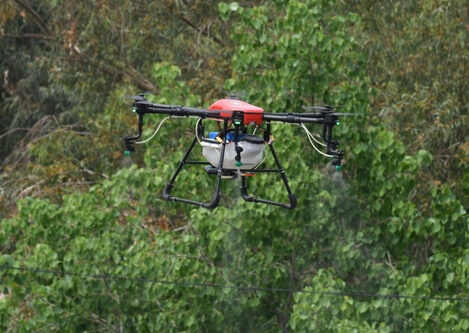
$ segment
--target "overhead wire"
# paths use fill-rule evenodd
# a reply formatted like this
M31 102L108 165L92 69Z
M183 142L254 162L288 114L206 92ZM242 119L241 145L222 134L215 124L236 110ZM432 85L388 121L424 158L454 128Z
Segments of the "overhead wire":
M6 265L0 265L0 269L9 270L15 270L19 271L43 274L51 274L59 276L75 276L84 279L114 280L121 281L131 281L139 283L161 284L174 285L186 287L214 288L221 289L232 289L240 291L262 291L273 292L296 293L334 296L341 297L352 297L399 299L415 299L427 301L444 301L469 302L469 297L435 296L417 296L411 295L389 294L359 293L355 292L339 291L310 290L304 289L276 288L257 286L226 285L222 284L199 282L177 281L143 278L135 278L117 275L76 273L72 272L37 268Z

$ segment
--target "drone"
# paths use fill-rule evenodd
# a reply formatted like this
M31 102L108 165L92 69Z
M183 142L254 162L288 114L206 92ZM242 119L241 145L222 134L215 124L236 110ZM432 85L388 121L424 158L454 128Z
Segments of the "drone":
M317 106L303 107L306 111L315 110L320 112L290 113L268 113L262 108L243 101L234 96L216 101L207 109L195 108L177 105L156 104L148 101L143 93L138 95L127 97L133 100L133 112L138 115L138 134L134 136L125 136L126 156L130 155L135 149L134 144L140 144L149 141L159 130L164 120L174 117L197 118L194 137L183 157L163 191L163 199L170 201L190 204L209 209L213 209L217 207L220 201L220 191L222 179L240 179L240 194L244 201L271 205L293 210L297 205L297 199L291 189L285 172L274 148L274 138L271 127L272 123L294 124L302 127L305 131L311 144L321 154L332 159L332 164L339 171L345 152L337 149L340 142L333 138L333 128L339 124L338 116L355 114L334 112L335 107L329 106ZM210 202L203 202L187 198L172 196L171 193L180 172L185 165L205 165L206 174L217 177L215 189ZM274 201L253 196L249 194L247 186L247 179L258 173L279 173L288 196L288 203ZM146 114L156 114L167 115L150 138L143 141L137 141L142 137L143 125L143 119ZM304 124L315 124L322 125L322 142L312 135ZM277 167L265 169L258 168L268 156L265 146L268 146ZM205 161L193 161L188 159L197 143L202 147L202 151ZM211 132L205 137L204 119L217 121L217 131ZM324 147L323 151L318 149L316 143ZM248 133L248 128L254 127L253 133ZM258 129L263 135L255 135Z

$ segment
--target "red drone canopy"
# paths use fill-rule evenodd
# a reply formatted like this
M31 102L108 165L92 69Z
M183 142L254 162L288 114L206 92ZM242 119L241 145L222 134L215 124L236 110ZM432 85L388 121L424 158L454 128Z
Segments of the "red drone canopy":
M255 106L243 101L234 99L220 99L211 105L207 110L218 111L231 111L228 113L221 113L220 115L223 117L230 117L233 111L242 111L244 114L244 125L250 125L255 124L259 125L262 124L263 118L263 109L259 107Z

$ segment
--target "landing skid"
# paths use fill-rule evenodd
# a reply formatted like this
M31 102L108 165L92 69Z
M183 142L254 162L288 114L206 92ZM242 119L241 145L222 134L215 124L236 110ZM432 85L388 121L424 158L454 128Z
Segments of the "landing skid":
M288 209L294 209L298 203L296 197L292 192L289 185L287 177L274 149L273 144L269 143L270 150L275 161L277 168L273 169L239 170L225 169L223 167L226 146L225 139L221 144L220 159L217 167L213 166L206 162L192 161L188 161L188 158L198 140L196 135L175 171L170 181L165 187L163 193L163 198L168 201L181 202L191 204L209 209L213 209L218 206L220 199L220 194L221 180L226 178L235 179L241 176L240 187L241 196L245 201L258 203L262 203L277 206ZM216 175L217 179L214 193L210 202L202 202L179 197L171 196L170 194L174 186L174 184L181 170L187 164L205 164L205 171L210 175ZM283 182L287 192L289 200L289 204L263 199L257 198L248 194L247 183L246 178L252 176L254 173L280 173ZM264 134L265 138L269 138L270 134L270 123L268 123L266 132ZM223 127L226 133L228 122L225 118Z

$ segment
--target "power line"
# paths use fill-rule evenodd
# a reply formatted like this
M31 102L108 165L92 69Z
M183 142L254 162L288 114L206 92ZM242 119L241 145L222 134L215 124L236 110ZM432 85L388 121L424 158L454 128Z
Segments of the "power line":
M224 285L222 284L198 282L178 281L164 280L144 278L135 278L117 275L77 273L65 271L52 270L36 268L12 266L10 265L0 265L0 269L9 270L14 270L44 274L52 274L58 276L74 276L82 278L87 278L103 280L110 280L131 281L140 283L161 284L176 285L186 287L215 288L220 289L233 289L241 291L260 291L309 294L334 296L343 297L353 297L399 299L416 299L420 300L469 302L469 297L433 296L420 296L393 294L384 294L362 293L338 291L320 291L299 289L279 288L274 288L255 286Z

